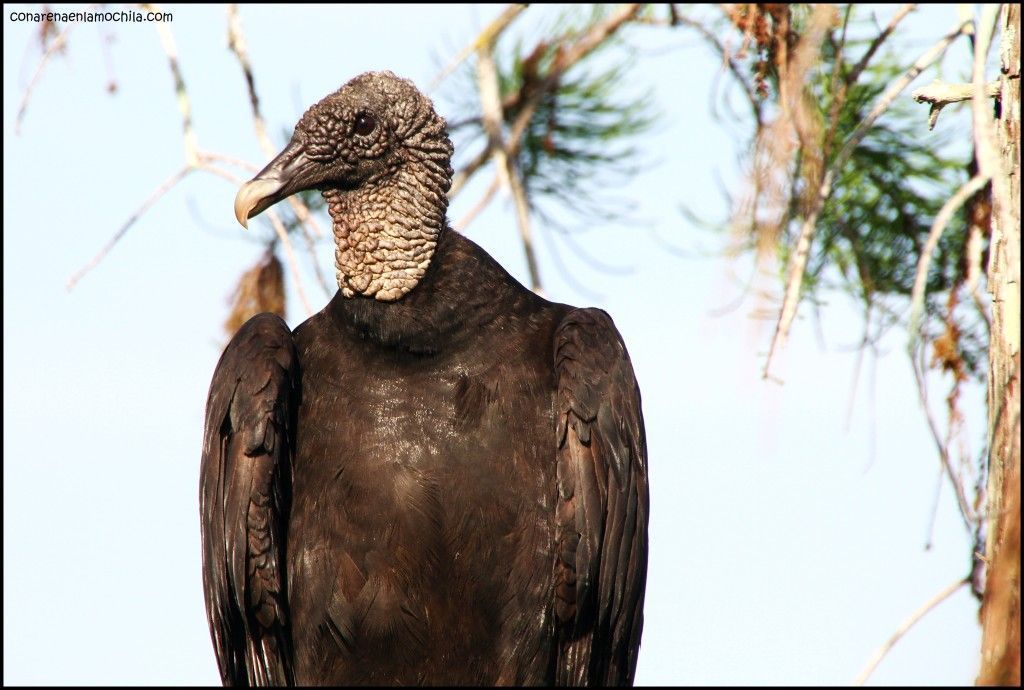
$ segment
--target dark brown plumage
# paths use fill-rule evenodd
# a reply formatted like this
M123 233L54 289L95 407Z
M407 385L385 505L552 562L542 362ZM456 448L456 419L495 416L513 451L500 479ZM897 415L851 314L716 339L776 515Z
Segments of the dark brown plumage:
M327 306L292 332L279 317L261 313L243 326L226 349L215 372L208 401L201 481L204 586L211 632L224 684L632 684L639 647L647 553L648 473L639 393L623 343L607 313L548 302L524 288L475 244L448 228L444 219L452 150L442 121L412 84L387 72L362 74L305 113L287 149L239 192L235 211L243 221L288 195L309 187L323 190L336 234L339 291Z

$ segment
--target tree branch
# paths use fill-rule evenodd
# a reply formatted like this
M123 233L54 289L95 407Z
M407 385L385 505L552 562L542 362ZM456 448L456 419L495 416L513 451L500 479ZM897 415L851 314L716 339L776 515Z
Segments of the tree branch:
M920 336L920 322L924 309L925 289L932 256L944 231L955 212L974 194L985 186L990 179L985 175L978 173L956 191L944 204L936 216L918 261L917 271L911 295L911 309L908 329L910 334L912 348Z
M283 248L296 286L296 290L308 316L312 316L314 312L309 302L304 289L295 252L287 231L278 213L273 209L268 209L264 212L268 217ZM207 165L205 170L221 177L238 186L242 184L242 180L228 172L216 167Z
M846 77L846 84L849 86L854 84L867 66L877 50L881 45L895 29L899 22L911 12L917 8L917 3L907 3L900 7L895 14L888 25L872 42L865 53Z
M231 2L227 7L228 23L228 45L239 61L246 83L252 114L254 127L259 145L268 158L272 158L277 152L267 133L265 122L260 110L254 77L236 4ZM287 198L300 223L311 228L318 239L322 239L324 234L307 207L298 196L293 195Z
M919 362L913 349L909 349L908 353L914 374L919 396L919 401L924 412L928 426L940 458L941 465L949 478L956 496L959 510L968 532L971 533L976 520L967 498L961 481L952 463L947 445L943 440L930 410L928 400L926 376L923 362Z
M179 110L182 117L186 164L191 167L199 167L199 151L192 120L190 100L178 62L178 53L176 45L168 24L163 22L157 22L156 27L164 51L167 56L174 81L176 96ZM142 4L143 8L155 13L163 11L155 4Z
M912 96L917 103L927 103L931 105L929 113L929 130L934 129L941 109L949 104L972 99L974 92L974 84L956 84L943 82L936 80L932 84L912 92ZM986 97L999 97L999 82L990 82L984 86Z
M520 13L528 7L528 3L518 3L510 5L470 43L461 50L440 72L429 85L428 91L433 91L463 62L470 56L484 47L493 45L496 40Z
M558 53L545 77L531 84L528 94L522 90L506 97L502 103L503 110L519 106L519 114L509 127L509 133L504 142L507 156L514 158L518 152L522 137L538 105L543 97L557 89L562 75L628 22L636 18L642 8L642 4L628 4L603 21L594 25L581 37L569 45L569 36L556 42L570 46ZM454 177L452 186L448 194L450 199L460 192L466 182L494 155L490 138L484 149L459 170Z
M498 179L509 188L514 200L517 222L527 261L532 290L538 294L543 293L532 239L528 205L526 194L513 159L509 154L502 136L501 126L503 118L497 71L491 52L493 43L481 47L478 53L477 73L484 125L489 140L488 147L493 153Z
M198 168L191 165L185 165L157 187L144 201L139 207L115 233L94 257L68 279L66 286L67 291L71 291L84 276L99 264L145 212L186 176Z
M831 192L834 181L853 152L870 130L874 123L890 106L895 99L921 72L940 58L951 43L970 26L970 22L961 22L957 27L941 39L920 57L903 76L893 82L878 99L869 114L859 123L842 148L825 176L802 226L789 268L785 297L763 371L763 378L769 378L770 366L775 352L783 348L798 306L800 290L818 217Z
M67 44L67 37L71 31L77 24L72 23L59 33L46 49L23 95L22 101L15 119L14 128L15 134L20 134L20 127L28 106L30 99L46 65L54 54L62 50ZM85 13L91 10L97 5L91 4L84 8Z
M456 223L456 227L459 231L464 233L466 229L483 209L490 204L501 185L501 175L497 173L486 191L472 208Z
M640 18L637 23L659 26L685 26L696 30L718 53L721 57L724 65L728 68L742 88L749 104L759 129L763 119L761 101L738 64L733 58L728 50L715 34L698 21L675 13L675 5L670 5L674 14L668 20L651 17Z
M964 586L969 580L961 578L948 586L927 602L902 623L890 639L877 650L867 665L853 682L854 686L862 686L889 652L908 630L932 610Z

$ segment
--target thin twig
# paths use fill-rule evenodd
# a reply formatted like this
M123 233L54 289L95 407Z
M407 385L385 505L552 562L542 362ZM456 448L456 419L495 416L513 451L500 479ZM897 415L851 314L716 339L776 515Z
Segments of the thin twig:
M591 27L587 33L563 50L558 52L554 61L545 77L532 86L528 98L521 103L523 92L518 93L517 102L521 108L515 120L510 124L508 136L504 141L507 156L512 159L517 155L525 130L544 96L558 88L562 75L569 69L585 57L629 21L635 19L642 7L642 4L629 4L624 6L617 12L602 22ZM471 173L480 168L493 153L493 140L489 139L487 148L463 169L467 174L457 175L453 185L453 190L458 182L460 189Z
M258 169L255 165L234 157L212 152L203 152L199 153L204 165L200 169L209 172L215 172L226 179L230 179L237 184L241 184L241 180L233 176L229 178L227 171L217 171L207 162L218 160L254 171ZM315 241L305 224L300 223L298 227L306 242L307 251L310 255L314 273L318 283L327 295L331 296L331 290L316 258ZM294 274L296 279L299 279L298 274Z
M308 316L312 316L314 312L305 293L298 267L297 259L286 229L278 214L272 210L269 210L268 216L275 231L284 249L293 274L296 290Z
M895 29L901 20L917 7L917 3L907 3L900 7L895 14L888 25L872 42L865 53L846 77L847 86L855 84L875 53L881 45Z
M444 79L454 72L457 67L475 52L486 46L491 46L501 34L521 12L529 6L525 3L511 4L472 41L459 52L441 71L431 82L428 88L430 92L434 91Z
M483 150L482 150L469 162L463 166L454 175L451 187L448 193L449 200L454 199L456 195L460 192L471 177L490 160L492 156L492 150L489 139Z
M266 156L272 158L276 153L275 148L267 133L266 125L260 109L254 76L236 3L231 3L227 5L228 25L228 47L237 57L245 79L257 141ZM299 227L304 237L317 281L328 298L332 293L317 261L314 238L309 234L311 228L317 239L323 238L324 233L314 219L305 203L295 194L287 199L299 222ZM305 298L296 265L293 274L300 296L305 304L307 312L311 313L308 302ZM280 238L284 229L283 224L279 229L272 215L271 220ZM287 252L292 252L291 247L287 240L282 240Z
M234 166L243 168L250 172L257 172L259 167L245 160L232 156L216 152L204 151L200 151L200 159L203 163L210 161L220 161Z
M314 313L308 300L303 287L297 259L286 229L278 213L273 209L268 209L265 213L269 219L285 252L286 256L300 300L303 304L308 317ZM236 176L215 166L207 165L203 169L227 180L236 186L242 184L242 180Z
M763 370L763 377L768 378L774 353L784 347L799 301L799 295L814 233L816 229L818 216L831 193L833 183L846 162L877 120L890 106L895 99L921 72L940 58L951 43L970 26L970 22L962 22L917 59L905 74L893 82L879 98L870 112L858 125L840 151L824 178L812 206L803 223L789 267L785 297Z
M497 177L511 192L514 202L518 227L526 258L532 290L538 294L543 293L532 239L528 204L525 191L512 157L508 153L501 129L501 125L503 118L497 71L491 52L493 45L489 44L479 48L477 63L477 71L484 126L489 138L489 147L492 151L497 171Z
M909 329L912 346L920 336L920 323L923 312L926 284L933 254L945 229L952 217L969 198L988 183L988 177L979 172L961 187L945 202L936 216L918 261L916 276L911 295Z
M570 44L567 37L564 44L570 46L559 52L545 77L531 84L528 97L522 92L508 96L502 103L504 112L517 105L520 109L517 118L509 127L509 133L504 142L507 156L513 158L517 155L524 132L543 97L557 88L562 75L628 22L636 18L643 5L630 3L602 22L596 24L583 36ZM483 167L494 155L493 140L489 137L484 149L456 172L448 196L451 200L460 192L471 177Z
M968 501L961 481L952 463L947 445L943 440L930 410L928 399L926 376L923 363L918 360L913 349L908 352L918 390L920 404L925 415L928 426L940 458L941 465L947 473L957 498L958 507L962 518L969 533L973 532L973 526L977 519L972 510ZM921 352L923 357L923 348Z
M466 229L483 209L490 204L501 185L501 174L495 176L488 188L482 196L470 210L456 223L456 227L459 231L464 233Z
M332 296L332 291L317 259L316 252L315 240L304 223L300 222L299 228L306 243L306 249L309 254L315 277L321 288L328 297Z
M864 354L870 344L871 308L870 301L867 306L864 321L864 332L859 345L856 349L856 356L853 373L853 379L848 400L847 411L844 432L849 433L854 408Z
M259 105L259 101L254 82L254 76L239 18L237 4L230 2L227 6L228 28L228 47L236 56L243 71L246 83L251 108L254 127L258 142L266 155L271 156L275 153L275 149L267 133L265 121L262 116Z
M179 182L190 173L198 168L186 165L171 176L160 185L150 195L116 232L93 258L68 279L66 286L67 291L71 291L84 276L101 262L118 242L146 211Z
M938 470L933 498L926 535L925 551L930 551L932 547L937 515L940 502L943 484L943 480L945 476L945 469L940 465Z
M67 37L70 32L77 24L73 23L67 25L54 39L43 54L37 67L30 81L25 90L14 124L14 134L20 134L20 126L25 114L32 94L42 74L45 67L54 54L62 50L67 45ZM84 11L88 12L97 5L91 4L86 7Z
M845 80L841 80L840 76L845 58L844 52L847 42L847 32L849 20L853 10L853 4L849 3L845 11L839 43L835 44L830 32L828 37L834 48L834 67L832 71L831 98L828 121L829 125L828 130L823 139L823 151L820 160L825 161L829 159L840 121L840 111L845 103L849 85Z
M968 579L961 578L945 588L916 611L902 623L890 639L878 649L869 662L853 682L854 686L862 686L891 649L902 637L907 631L932 610L968 583Z
M539 269L532 240L530 220L527 196L520 177L510 158L507 164L509 168L509 181L517 216L517 221L531 279L531 288L536 294L544 296L544 292L540 280Z
M186 163L192 167L197 167L199 163L199 151L196 136L192 122L191 103L178 62L178 51L168 23L158 21L156 28L160 38L161 44L168 59L174 82L176 97L183 124L183 134ZM143 8L151 12L157 13L163 11L156 5L144 3Z
M719 54L723 62L743 89L757 124L762 122L762 102L747 79L744 72L733 58L730 52L715 34L698 21L682 15L676 15L668 20L649 16L637 19L637 23L655 26L673 26L682 25L696 30Z
M974 84L949 83L936 80L930 84L912 92L912 97L916 102L942 106L973 99L975 91ZM983 86L985 97L998 97L1000 85L998 82L988 82Z
M257 141L267 158L274 158L276 150L267 133L265 121L261 113L252 67L247 51L245 38L236 4L232 3L227 5L228 25L228 47L236 56L241 66L246 83ZM308 208L299 197L293 195L287 199L300 223L309 226L318 239L322 239L325 235L313 218Z
M510 127L507 143L509 155L516 155L523 134L535 110L544 96L557 88L564 73L618 31L623 25L637 17L643 5L635 3L625 5L605 20L591 27L586 34L563 50L557 53L553 64L544 78L536 85L516 119Z
M936 80L931 84L914 91L911 95L917 103L930 103L929 116L929 130L934 129L941 110L947 105L958 102L972 99L974 92L974 84L955 84L947 83ZM985 85L986 95L990 97L999 97L999 82L991 82Z

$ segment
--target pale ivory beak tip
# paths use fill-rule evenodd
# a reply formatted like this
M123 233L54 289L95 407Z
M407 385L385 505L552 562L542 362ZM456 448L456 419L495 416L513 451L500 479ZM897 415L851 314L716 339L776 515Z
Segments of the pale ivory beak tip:
M235 217L244 228L248 228L248 219L258 214L270 206L281 198L281 192L284 185L280 180L272 177L257 177L242 186L237 193L234 204Z

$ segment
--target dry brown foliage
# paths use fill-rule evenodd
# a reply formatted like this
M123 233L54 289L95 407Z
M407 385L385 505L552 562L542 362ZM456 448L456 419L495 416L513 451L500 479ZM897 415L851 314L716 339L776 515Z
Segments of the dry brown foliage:
M282 265L272 250L268 250L256 265L242 275L231 299L233 305L224 327L228 334L232 335L248 320L259 313L270 312L285 318L285 298Z

